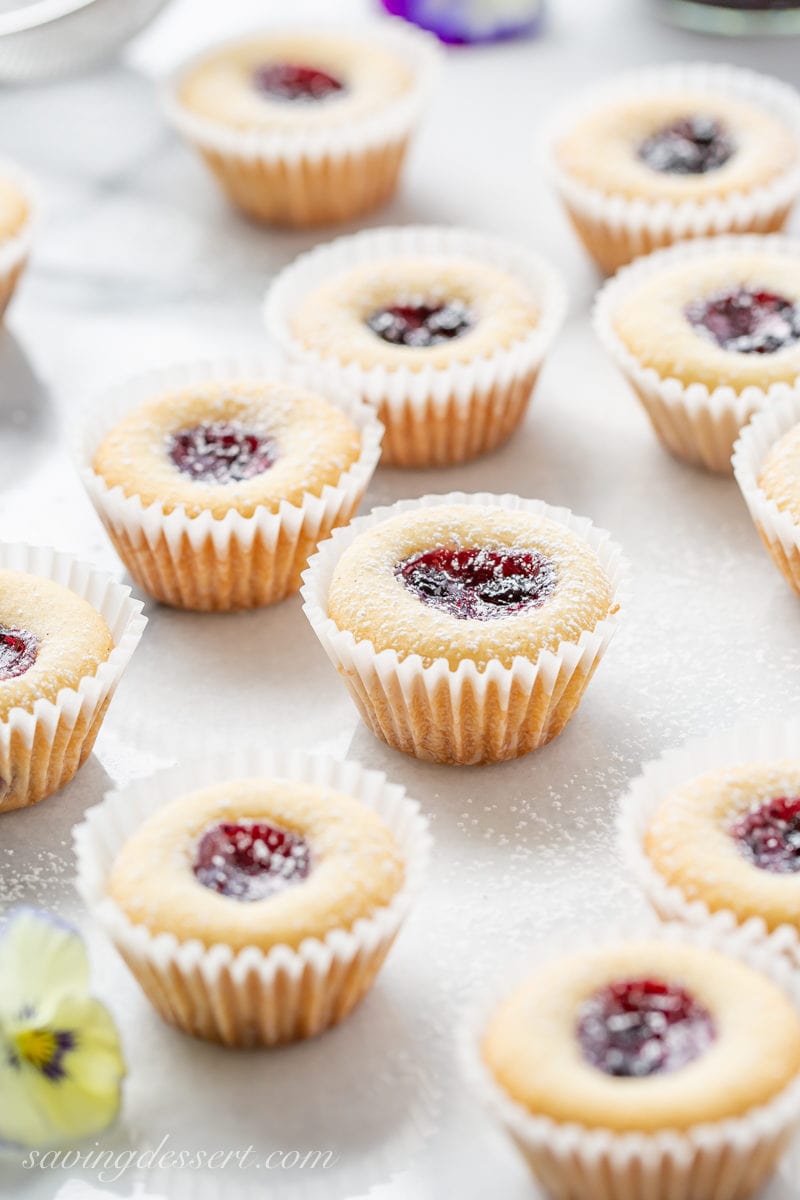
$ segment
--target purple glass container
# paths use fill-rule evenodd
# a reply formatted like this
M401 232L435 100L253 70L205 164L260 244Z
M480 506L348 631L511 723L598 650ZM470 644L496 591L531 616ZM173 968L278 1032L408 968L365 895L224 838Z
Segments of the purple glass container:
M497 41L522 36L532 36L541 28L545 0L380 0L387 12L405 19L437 35L441 41L450 44L473 44Z

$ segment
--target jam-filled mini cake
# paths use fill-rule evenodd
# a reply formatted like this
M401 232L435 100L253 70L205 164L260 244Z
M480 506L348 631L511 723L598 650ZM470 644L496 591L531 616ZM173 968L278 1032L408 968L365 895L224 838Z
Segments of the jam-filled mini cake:
M342 32L278 32L261 34L213 48L183 67L169 84L167 111L179 130L199 150L231 200L247 214L263 221L300 226L347 220L387 202L395 190L411 134L421 116L436 70L438 55L432 38L400 24L389 23L367 36Z
M800 98L794 90L775 80L732 68L696 64L658 67L619 78L589 94L569 115L553 138L552 152L559 191L579 236L602 269L611 272L640 255L691 237L731 233L775 231L781 229L800 190Z
M648 862L668 887L677 889L687 905L699 901L710 913L731 912L740 925L754 918L762 921L770 933L785 925L794 931L800 945L800 761L787 760L772 762L758 762L712 771L697 777L664 797L650 819L643 846Z
M735 450L733 462L736 478L756 527L771 558L791 587L800 595L800 394L796 388L766 411L759 413L743 431Z
M768 1179L800 1116L800 1019L790 974L781 962L769 963L771 977L731 952L675 939L654 938L609 943L549 959L495 1008L480 1035L480 1069L483 1094L515 1140L549 1194L585 1200L666 1200L677 1195L692 1200L746 1200Z
M659 252L623 270L600 294L596 311L597 332L639 396L658 436L675 456L719 472L730 473L733 446L741 429L753 413L769 405L780 385L793 385L800 376L800 242L775 237L710 240Z
M476 763L517 757L546 743L562 730L575 709L615 626L622 572L618 551L585 523L533 501L492 497L444 496L402 503L356 521L319 549L304 580L305 611L371 730L397 749L434 761Z
M794 525L800 526L800 421L797 422L772 446L764 461L758 476L758 484L768 500L772 501L779 511L788 515ZM800 415L795 404L793 415Z
M301 257L276 280L266 300L267 329L294 361L312 362L324 368L332 380L357 386L362 396L377 406L386 430L382 459L385 464L418 467L457 463L492 450L508 438L522 421L545 354L563 320L566 294L552 269L535 254L482 235L428 228L371 231L337 241Z
M122 560L138 583L157 599L184 608L224 610L272 603L295 591L309 554L334 525L347 521L359 502L379 455L380 427L366 406L355 404L343 408L303 383L235 375L220 378L211 373L190 384L167 390L160 379L140 381L134 390L139 402L129 403L128 391L121 392L120 417L99 440L90 420L85 438L87 486Z
M127 600L127 592L108 581L104 592L101 583L88 577L87 591L95 598L106 594L110 608L117 612L122 644L115 653L115 639L101 611L83 595L39 571L48 560L45 552L29 552L32 573L2 565L15 559L14 548L0 547L0 813L30 805L50 795L68 782L90 754L111 695L142 630L141 605ZM68 577L64 555L49 557L55 576Z
M80 886L149 998L166 1020L195 1035L238 1045L274 1044L316 1034L345 1017L372 985L419 884L428 846L427 827L414 803L378 773L318 758L272 755L275 774L230 779L183 794L174 773L152 777L145 786L109 795L77 835ZM211 778L219 778L220 757L202 766Z

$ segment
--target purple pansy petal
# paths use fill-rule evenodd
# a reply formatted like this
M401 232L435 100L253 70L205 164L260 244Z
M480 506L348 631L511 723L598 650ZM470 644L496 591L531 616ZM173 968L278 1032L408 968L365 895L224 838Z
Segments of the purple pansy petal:
M494 41L535 32L540 26L544 4L543 0L382 0L383 7L388 11L436 34L442 41L452 44L462 44Z

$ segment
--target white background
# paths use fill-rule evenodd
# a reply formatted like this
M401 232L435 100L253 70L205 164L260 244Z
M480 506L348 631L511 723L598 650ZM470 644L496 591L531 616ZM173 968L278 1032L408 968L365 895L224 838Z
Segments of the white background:
M139 1182L149 1195L401 1200L456 1193L468 1200L492 1194L511 1200L536 1194L514 1152L465 1093L453 1053L453 1032L461 1007L538 939L644 910L614 858L613 821L618 796L643 761L695 735L785 712L797 703L800 609L760 546L734 483L678 464L661 451L633 397L594 341L586 318L598 280L546 186L535 152L540 123L581 84L625 66L681 58L733 59L793 79L800 41L734 42L693 37L659 24L646 0L553 0L550 31L539 41L448 53L444 77L395 201L368 224L434 222L474 226L546 252L564 272L571 296L570 318L543 376L525 426L509 446L484 461L440 473L379 470L367 500L372 503L452 489L510 491L569 506L612 531L634 562L635 598L574 722L554 745L516 764L464 770L422 765L390 751L365 732L294 599L274 609L230 616L191 615L148 605L150 625L112 707L95 755L70 787L34 810L4 816L0 830L0 909L25 899L72 915L88 930L96 986L119 1020L130 1068L122 1121L99 1144L117 1149L153 1145L169 1132L172 1148L334 1148L341 1160L333 1172L128 1174L108 1191L128 1197ZM174 756L189 756L211 742L275 741L352 756L404 783L431 816L436 843L430 887L371 996L348 1023L318 1041L278 1052L233 1053L194 1042L160 1024L112 951L82 914L72 889L71 827L108 787ZM179 0L120 66L56 85L0 91L0 151L26 164L39 179L48 208L33 260L0 340L0 534L55 545L121 571L75 476L67 448L81 404L105 385L147 366L262 346L258 304L270 276L316 239L256 228L228 210L201 166L165 126L158 108L153 79L199 45L268 20L370 14L366 1ZM0 1196L48 1197L81 1172L31 1173L0 1157ZM769 1200L800 1196L787 1168Z

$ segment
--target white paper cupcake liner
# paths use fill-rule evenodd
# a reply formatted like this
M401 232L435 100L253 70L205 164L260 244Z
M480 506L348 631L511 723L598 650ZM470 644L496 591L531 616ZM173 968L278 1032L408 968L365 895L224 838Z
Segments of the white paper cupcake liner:
M609 534L567 510L511 495L449 493L408 500L376 509L340 530L320 546L303 576L304 611L320 642L345 683L367 727L390 746L421 759L448 763L475 764L516 758L547 743L560 733L578 706L587 685L617 627L629 591L628 564ZM416 653L402 658L391 648L378 653L369 639L357 641L350 632L339 628L328 615L328 596L333 572L343 552L361 533L401 512L449 504L488 505L528 512L558 522L584 539L594 549L609 580L616 610L574 642L562 642L556 651L542 651L535 661L517 656L509 668L495 659L481 670L473 660L465 660L453 671L445 658L427 665Z
M774 384L765 389L751 385L739 391L728 385L710 389L703 383L685 384L674 378L660 376L656 370L643 364L629 350L613 328L613 317L621 302L646 280L672 265L733 252L767 252L797 258L800 271L800 240L771 235L697 240L657 252L625 268L603 286L596 299L593 316L595 332L606 350L616 362L638 396L658 437L672 454L683 460L719 473L731 474L733 448L740 431L754 413L771 406L800 382Z
M92 605L108 624L115 646L93 675L83 677L76 688L61 688L54 702L42 697L29 709L13 707L0 723L0 813L37 803L68 783L90 754L109 703L146 625L141 602L131 597L130 589L72 556L47 547L0 543L0 567L47 578L67 587Z
M177 607L208 611L226 611L274 603L299 590L301 572L318 541L328 536L334 527L347 522L357 509L379 459L383 428L370 407L348 393L334 388L318 372L280 365L266 357L194 363L151 372L98 395L85 414L76 449L80 474L91 499L125 565L136 583L159 601ZM189 517L182 505L167 514L157 501L145 507L138 495L126 495L121 486L110 488L91 466L102 439L125 414L142 402L181 388L215 381L261 379L283 381L316 390L347 413L361 431L361 453L335 486L326 484L320 495L306 494L299 505L282 501L276 512L260 507L249 517L232 510L220 519L208 512Z
M740 922L732 911L725 909L711 911L703 901L688 899L677 886L671 885L659 874L645 850L645 836L659 806L665 797L691 780L709 771L761 761L771 761L797 757L800 744L800 717L793 716L777 722L773 720L759 725L744 727L706 739L691 741L679 749L666 752L658 759L646 764L622 801L618 821L619 846L626 866L654 909L663 919L679 921L694 929L706 930L717 937L735 933L745 947L756 948L764 944L772 954L785 956L794 967L800 967L800 926L783 925L771 932L761 918Z
M459 463L494 449L510 436L522 420L546 354L564 322L567 304L566 290L554 269L540 256L514 244L470 230L412 226L365 231L304 253L275 279L265 298L264 317L268 334L290 361L311 363L323 370L333 383L348 386L376 406L386 429L382 459L385 464L416 467ZM306 346L291 332L292 317L308 293L328 279L362 264L386 257L423 257L433 255L471 258L507 272L527 285L542 314L539 323L527 336L506 347L445 368L408 369L380 366L369 368L324 355Z
M592 1129L532 1114L503 1091L484 1062L480 1047L486 1024L497 1005L521 979L517 977L494 990L489 1000L472 1010L460 1031L460 1055L468 1081L489 1112L510 1134L549 1196L557 1200L747 1200L772 1173L800 1123L800 1076L768 1103L737 1118L696 1126L682 1132L667 1130L655 1134L621 1133L604 1129ZM570 951L593 949L638 937L688 943L732 955L772 979L800 1010L800 982L787 962L765 945L753 945L740 932L725 935L718 930L668 925L653 928L647 925L632 926L621 931L594 929L590 937L569 937ZM539 963L564 954L564 938L535 955Z
M40 217L41 205L38 189L29 175L14 163L0 158L0 179L6 179L18 189L24 197L28 206L28 215L21 229L13 236L0 241L0 318L10 302L19 278L26 266Z
M107 795L75 831L79 892L162 1017L187 1033L231 1045L273 1045L318 1034L344 1018L370 988L406 916L421 890L430 851L429 827L416 802L407 798L404 787L389 783L382 773L322 756L256 747L247 750L214 752L196 757L191 764L163 771ZM405 882L390 904L357 921L350 929L334 930L323 939L308 938L296 949L278 945L266 953L253 946L237 953L222 944L207 948L197 940L180 941L171 934L152 934L145 926L134 924L106 893L108 876L121 847L144 820L174 798L220 781L256 777L274 777L311 783L341 791L373 809L393 833L405 863Z
M604 192L580 182L559 166L554 149L562 136L597 108L626 98L636 102L671 91L712 91L755 104L781 120L800 142L800 95L794 88L771 77L729 65L698 62L661 65L628 73L588 90L553 123L547 135L547 157L555 185L584 244L599 266L608 273L644 254L682 240L735 233L767 233L781 229L800 192L800 164L791 167L766 184L722 198L677 203L630 198Z
M333 26L313 29L315 35L357 36L400 58L412 71L413 83L405 93L363 117L339 126L313 126L301 131L240 129L203 117L182 104L178 95L183 81L212 52L245 40L242 36L209 48L182 65L164 84L162 98L166 115L179 132L198 149L232 201L254 218L294 227L346 220L373 209L389 199L395 189L408 143L422 116L436 80L442 56L436 38L399 20L387 19L365 27ZM250 35L256 38L270 31L258 30Z
M781 511L759 486L758 479L769 451L788 431L800 422L800 390L796 390L776 398L769 408L757 414L743 430L734 450L733 468L736 479L757 529L773 561L795 591L800 595L800 527L788 512Z

